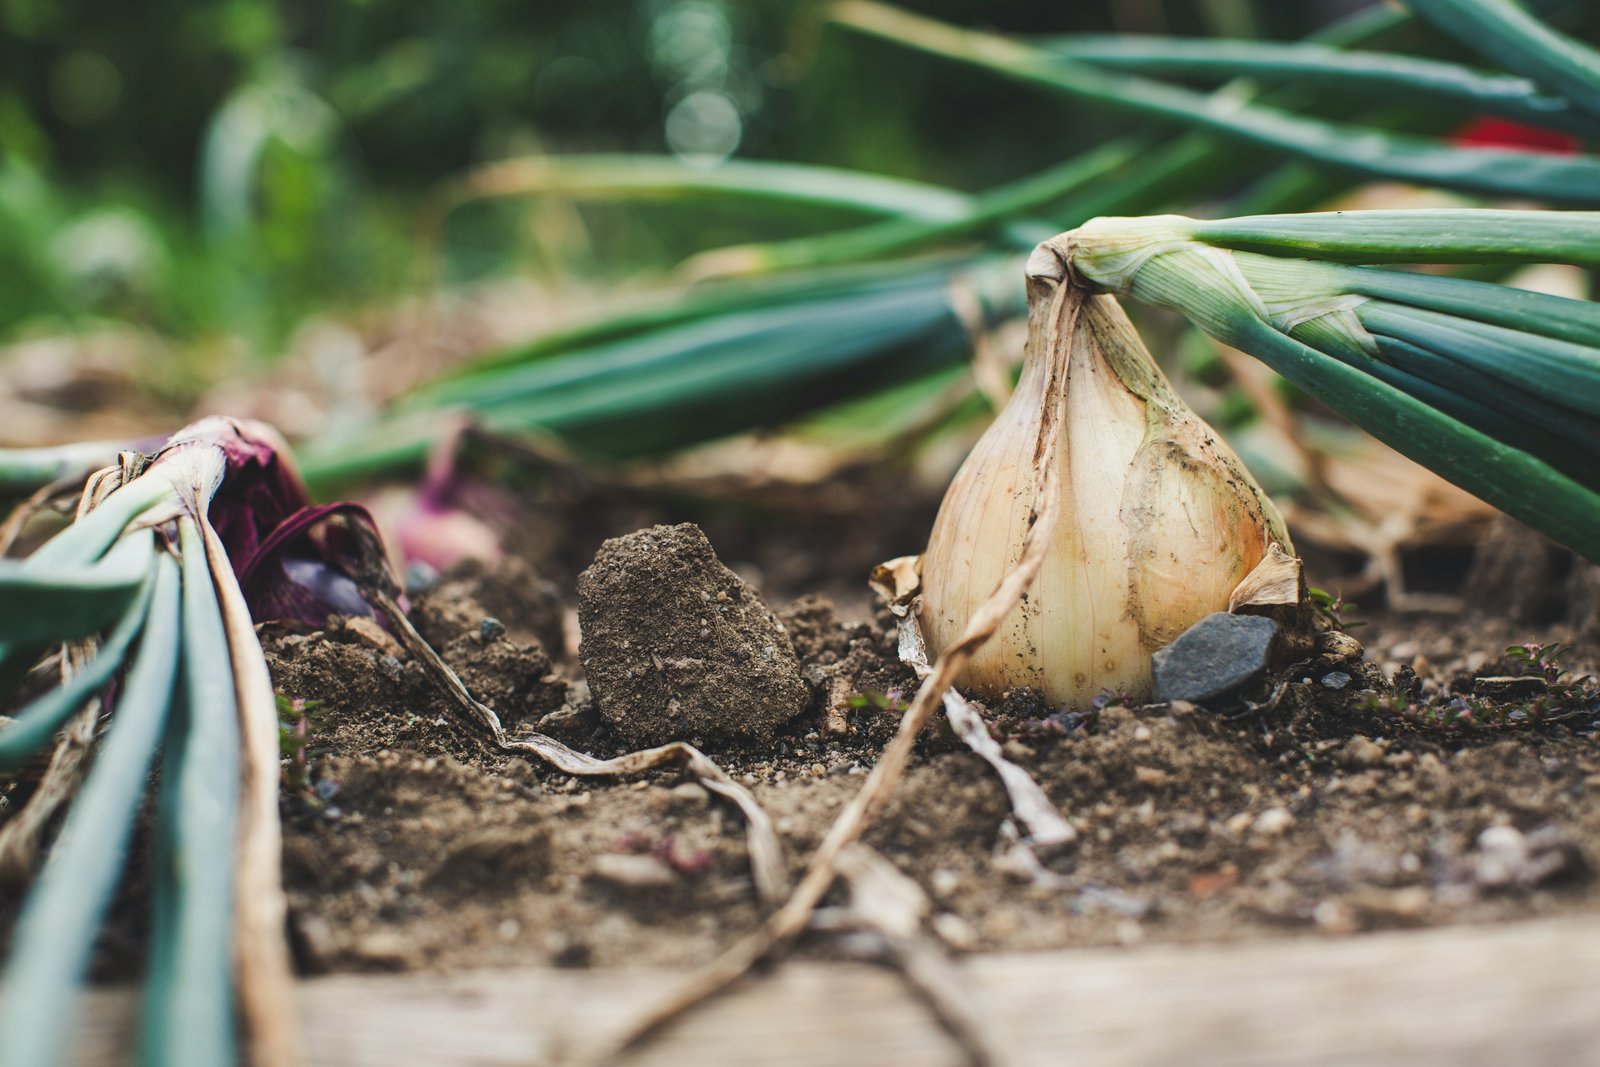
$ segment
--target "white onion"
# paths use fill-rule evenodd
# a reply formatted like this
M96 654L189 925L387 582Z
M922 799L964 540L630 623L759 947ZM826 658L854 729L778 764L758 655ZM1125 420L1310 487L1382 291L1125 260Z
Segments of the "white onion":
M961 684L991 697L1021 685L1038 689L1053 703L1083 707L1104 689L1147 700L1151 689L1151 655L1205 615L1228 608L1230 593L1276 543L1290 545L1278 511L1227 446L1174 392L1113 297L1085 295L1069 278L1070 240L1064 235L1040 246L1028 263L1030 317L1025 364L1015 393L957 473L938 514L922 564L920 618L931 650L955 641L971 615L1018 559L1031 504L1030 469L1048 404L1064 419L1053 459L1060 485L1061 509L1042 568L1032 588L998 633L973 656Z

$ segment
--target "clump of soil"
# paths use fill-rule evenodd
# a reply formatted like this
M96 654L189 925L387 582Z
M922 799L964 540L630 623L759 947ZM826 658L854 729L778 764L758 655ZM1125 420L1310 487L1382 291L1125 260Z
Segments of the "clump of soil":
M766 742L805 707L808 697L793 646L779 621L753 591L719 560L700 528L686 524L657 526L605 542L577 583L583 667L601 717L622 738L642 748L675 740L718 740L737 737Z

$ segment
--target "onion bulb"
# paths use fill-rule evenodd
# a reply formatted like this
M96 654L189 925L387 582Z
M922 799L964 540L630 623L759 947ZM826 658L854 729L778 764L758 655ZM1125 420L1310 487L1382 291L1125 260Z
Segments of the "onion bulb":
M997 633L974 655L960 684L991 697L1014 687L1034 687L1055 704L1083 707L1105 689L1142 701L1151 694L1151 655L1207 614L1227 609L1231 593L1275 544L1290 546L1279 512L1226 445L1174 392L1113 296L1088 295L1071 280L1069 238L1065 235L1040 245L1028 262L1029 328L1023 369L1015 392L960 468L943 501L922 560L920 621L931 651L957 640L973 613L1018 561L1035 489L1030 473L1036 452L1053 447L1044 430L1047 410L1062 420L1049 461L1058 481L1061 507L1034 585Z

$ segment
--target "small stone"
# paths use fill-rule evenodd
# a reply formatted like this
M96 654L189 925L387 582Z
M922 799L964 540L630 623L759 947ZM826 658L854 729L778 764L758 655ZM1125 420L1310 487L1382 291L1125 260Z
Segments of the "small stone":
M1275 807L1266 810L1256 817L1251 825L1251 831L1258 835L1270 837L1280 835L1289 829L1295 822L1294 816L1283 807Z
M1495 676L1475 678L1473 682L1473 694L1479 697L1505 702L1514 702L1532 699L1544 694L1547 690L1547 685L1543 679L1537 676L1527 675L1523 676Z
M947 868L937 868L930 877L930 887L935 896L943 898L948 897L955 893L961 883L961 876L957 871Z
M1338 759L1342 765L1354 768L1371 768L1379 765L1384 761L1385 751L1381 746L1368 737L1358 735L1351 738L1340 751Z
M1138 784L1153 788L1160 788L1170 784L1172 776L1166 770L1144 766L1135 766L1134 771L1135 780Z
M479 626L478 636L481 643L489 644L505 635L507 626L498 619L491 616L482 619Z
M1325 688L1332 690L1341 690L1347 687L1352 681L1351 675L1342 671L1333 671L1324 675L1320 680L1320 684Z
M1363 648L1359 641L1347 634L1339 631L1329 631L1319 636L1318 641L1319 651L1328 658L1336 660L1358 659L1362 656Z
M1395 889L1367 888L1359 890L1352 895L1351 902L1361 910L1376 917L1403 923L1415 923L1423 917L1431 900L1431 894L1427 888L1420 886L1409 886Z
M1240 836L1249 831L1255 820L1255 816L1249 812L1240 812L1228 818L1224 824L1224 828L1227 832L1236 836Z
M1317 927L1326 933L1336 935L1345 935L1357 932L1360 928L1360 922L1355 910L1348 903L1338 900L1324 900L1316 905L1312 913L1312 918Z
M961 952L970 952L978 947L979 937L976 931L967 921L952 913L942 912L933 917L930 923L933 932L949 947Z
M1164 648L1155 653L1153 658L1156 699L1163 701L1181 700L1214 705L1226 703L1264 676L1268 665L1268 653L1278 629L1277 623L1263 617L1216 612L1201 620Z
M404 578L405 593L409 596L418 596L429 591L439 583L440 575L437 569L424 561L413 561L407 566Z
M592 877L625 889L659 889L675 885L679 879L670 867L654 856L619 853L604 853L596 857L591 870Z

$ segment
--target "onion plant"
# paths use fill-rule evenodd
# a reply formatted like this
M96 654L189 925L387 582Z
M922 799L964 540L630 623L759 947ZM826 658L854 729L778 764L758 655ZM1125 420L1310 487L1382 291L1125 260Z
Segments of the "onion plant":
M70 797L64 821L20 912L0 986L0 1065L30 1067L60 1062L69 1035L71 1003L121 875L151 771L160 765L152 819L151 926L139 1049L141 1063L234 1063L237 1003L252 1063L294 1063L295 1041L279 869L277 714L271 685L251 621L287 617L315 621L364 606L340 559L349 526L371 521L354 506L312 507L282 439L261 424L209 418L170 438L150 456L130 451L86 481L75 521L23 559L0 558L0 668L7 684L0 703L13 712L0 728L0 772L38 779L26 805L0 829L0 853L9 868L32 868L47 822Z

